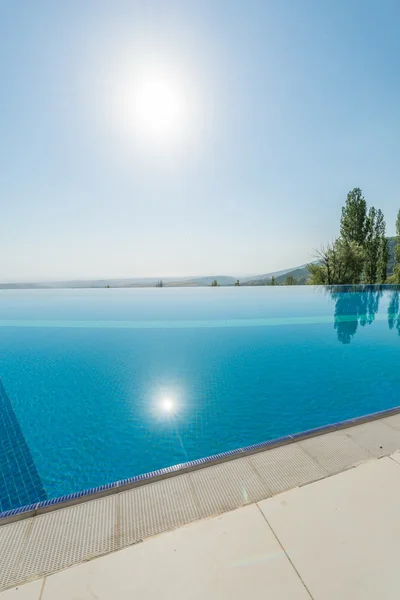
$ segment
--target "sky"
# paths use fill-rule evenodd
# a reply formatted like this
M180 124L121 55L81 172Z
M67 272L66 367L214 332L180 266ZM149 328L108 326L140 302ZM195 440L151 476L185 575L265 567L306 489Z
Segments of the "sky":
M315 250L338 235L341 208L350 189L361 186L368 203L384 210L388 235L393 235L399 203L400 134L400 3L396 0L167 0L67 0L0 0L0 282L113 277L167 277L218 274L238 276L261 274L306 263L314 258Z

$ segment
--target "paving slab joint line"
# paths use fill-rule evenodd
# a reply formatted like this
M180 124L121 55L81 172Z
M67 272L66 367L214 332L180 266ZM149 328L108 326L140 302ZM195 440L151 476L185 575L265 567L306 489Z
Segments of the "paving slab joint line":
M301 582L306 591L312 600L315 600L311 593L296 567L289 556L285 549L274 530L269 522L266 517L258 503L256 505L267 525L271 531L278 543L288 560Z
M13 567L14 569L14 573L16 573L24 555L33 527L34 523L34 521L33 516L31 519L30 517L28 524L23 540L21 547L18 553L17 558ZM3 591L0 586L0 593Z
M307 457L311 459L314 464L315 462L315 464L326 472L326 475L312 481L309 481L299 485L298 487L302 487L303 485L324 479L334 474L334 473L330 472L327 467L320 463L316 457L312 456L308 450L299 444L299 448L307 455Z
M116 505L115 509L116 513L115 524L115 548L118 549L122 547L122 541L120 533L120 494L116 494Z
M393 461L394 463L400 467L400 463L393 458L392 455L388 455L387 457ZM380 457L383 458L387 458L385 457Z
M198 496L193 482L191 473L188 473L189 479L188 477L189 486L196 508L198 512L198 518L191 522L194 522L202 519L201 512L201 506L200 501Z
M252 456L247 456L246 458L245 456L246 462L246 463L250 469L254 472L258 479L268 492L268 496L265 499L274 495L273 493L257 468L250 459L251 457Z
M47 576L46 575L43 579L43 583L41 589L39 597L39 600L41 600L43 599L43 595L45 586L47 580Z
M329 472L322 476L315 479L303 482L299 484L295 487L289 489L282 492L280 493L284 493L287 491L291 491L292 489L301 488L324 480L332 477L346 471L350 470L354 468L359 465L355 465L357 466L351 466L344 469L338 473L329 473Z

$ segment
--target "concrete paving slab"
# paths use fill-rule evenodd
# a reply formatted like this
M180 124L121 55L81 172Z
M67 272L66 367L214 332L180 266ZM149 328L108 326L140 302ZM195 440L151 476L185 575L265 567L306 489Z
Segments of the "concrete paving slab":
M13 588L4 592L0 594L1 600L40 600L40 597L43 585L43 578L24 585Z
M400 585L399 557L400 553L400 467L388 457L368 463L330 478L285 493L259 503L265 516L315 600L398 600Z
M258 507L254 505L211 519L202 521L172 532L166 533L126 549L51 576L46 579L42 600L94 600L131 600L136 597L145 600L228 600L242 600L246 598L253 600L311 600L308 593L267 524Z

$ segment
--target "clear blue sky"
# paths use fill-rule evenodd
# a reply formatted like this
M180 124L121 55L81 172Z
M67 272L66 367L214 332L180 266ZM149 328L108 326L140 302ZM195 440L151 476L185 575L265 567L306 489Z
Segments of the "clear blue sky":
M350 188L361 186L368 202L383 210L391 236L400 202L400 3L396 0L241 0L65 1L16 0L0 3L0 198L1 206L0 281L96 277L172 276L199 274L257 274L301 264L313 258L313 250L337 235L341 207ZM140 138L130 110L129 80L146 71L150 62L186 104L184 125L175 114L175 128L183 126L184 136L169 132L163 139Z

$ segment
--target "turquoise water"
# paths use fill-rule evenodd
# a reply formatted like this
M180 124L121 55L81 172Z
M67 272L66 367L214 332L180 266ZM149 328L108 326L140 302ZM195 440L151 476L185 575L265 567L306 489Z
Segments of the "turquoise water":
M399 405L400 341L399 291L392 289L350 292L307 287L182 288L15 291L0 291L0 376L47 494L50 498L111 482L160 468Z

